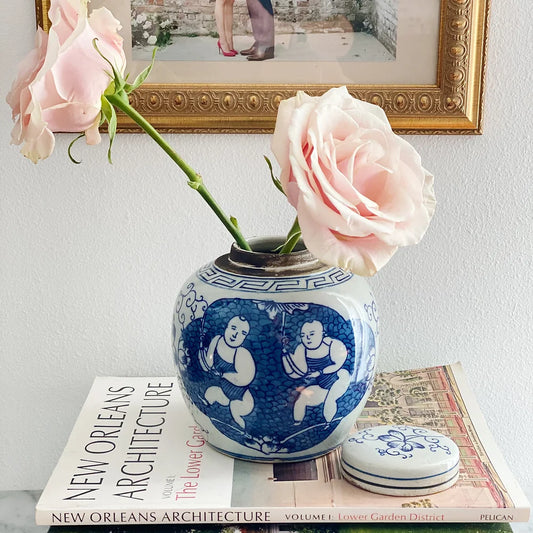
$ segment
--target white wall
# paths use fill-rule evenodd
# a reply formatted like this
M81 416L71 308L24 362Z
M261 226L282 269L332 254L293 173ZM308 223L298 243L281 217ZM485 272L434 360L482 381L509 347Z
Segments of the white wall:
M79 167L69 163L65 151L71 136L60 136L54 157L34 167L9 144L10 120L8 106L1 104L0 167L0 365L0 489L41 488L48 477L95 375L171 375L170 325L174 299L183 280L196 267L228 249L230 238L147 137L121 135L116 142L113 165L106 164L105 147L76 147L84 162ZM532 157L531 153L532 45L529 2L521 0L493 1L485 106L485 133L481 136L414 136L410 139L435 175L439 207L427 236L419 246L400 251L372 282L380 305L383 332L380 370L436 365L462 360L483 410L516 476L528 491L533 485L531 446L533 441L532 330ZM248 234L285 232L293 216L282 197L274 192L261 156L269 153L269 135L173 135L172 140L183 156L203 175L229 212L236 215ZM33 1L0 3L1 99L5 99L17 62L33 43Z

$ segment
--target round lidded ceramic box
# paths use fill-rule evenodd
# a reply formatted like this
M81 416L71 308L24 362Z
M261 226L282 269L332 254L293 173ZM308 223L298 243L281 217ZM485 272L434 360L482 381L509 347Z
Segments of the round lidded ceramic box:
M459 474L459 449L451 439L435 431L420 427L387 425L364 429L348 437L342 445L342 468L345 479L362 489L381 494L403 496L420 496L442 491L452 486L457 481Z

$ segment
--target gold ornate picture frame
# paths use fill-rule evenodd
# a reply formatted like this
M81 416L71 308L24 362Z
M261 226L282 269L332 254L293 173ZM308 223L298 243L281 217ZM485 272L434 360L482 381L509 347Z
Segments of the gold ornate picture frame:
M252 82L238 70L226 72L228 63L223 63L226 77L232 76L230 82L221 75L221 80L213 83L212 78L188 81L179 74L186 69L194 79L196 73L211 71L210 64L202 61L156 61L154 72L146 83L131 95L132 103L160 132L209 133L267 133L273 131L279 102L301 90L315 96L336 85L345 85L355 97L380 105L385 110L395 131L404 134L481 134L482 128L484 78L488 30L489 0L432 0L438 13L429 41L430 46L422 44L419 48L434 56L434 62L426 68L430 80L396 80L392 75L389 84L387 70L395 62L400 68L395 71L410 72L410 66L402 67L397 58L389 64L344 63L341 69L367 73L362 84L335 78L326 83L300 82L300 71L309 70L309 64L289 63L288 71L298 74L293 81L284 74L283 81L272 80L275 64L268 61L262 62L251 69L242 62L240 68L250 70L252 76L265 71L263 81ZM93 0L92 4L109 6L125 28L130 27L129 0ZM50 25L47 15L51 0L36 0L36 23L47 31ZM119 129L124 132L137 130L136 126L122 115L119 119ZM418 64L417 42L406 55L413 66ZM400 7L398 29L402 24L402 8L414 0L397 0ZM413 12L407 18L412 27L424 27L424 19L413 22ZM117 5L122 16L114 10Z

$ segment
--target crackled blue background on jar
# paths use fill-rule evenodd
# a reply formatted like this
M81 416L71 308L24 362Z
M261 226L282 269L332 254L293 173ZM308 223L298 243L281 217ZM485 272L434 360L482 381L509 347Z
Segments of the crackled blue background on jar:
M282 302L243 298L221 298L208 305L193 285L188 285L180 301L187 302L186 309L195 308L195 318L184 328L175 354L183 385L190 402L211 420L212 424L231 439L250 449L262 452L267 460L270 454L290 454L311 448L325 439L362 399L370 385L373 363L367 355L375 352L375 336L367 323L359 319L346 320L335 310L324 305L300 302Z

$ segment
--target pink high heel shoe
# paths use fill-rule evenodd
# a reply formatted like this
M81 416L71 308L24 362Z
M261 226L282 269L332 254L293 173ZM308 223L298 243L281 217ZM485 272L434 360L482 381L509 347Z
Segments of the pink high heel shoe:
M237 51L233 50L231 50L227 52L223 49L221 45L220 40L218 40L217 43L219 54L222 53L223 56L228 57L233 57L237 55Z

